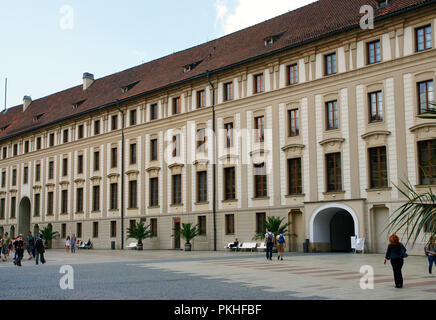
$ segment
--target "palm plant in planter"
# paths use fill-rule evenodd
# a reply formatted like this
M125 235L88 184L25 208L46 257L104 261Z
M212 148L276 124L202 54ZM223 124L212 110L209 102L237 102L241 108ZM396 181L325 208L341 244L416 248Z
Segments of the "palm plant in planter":
M130 228L127 229L127 238L130 239L132 238L137 240L138 241L137 248L139 250L143 250L143 245L142 241L148 238L153 238L151 229L150 231L151 225L145 226L145 225L142 221L137 223Z
M297 237L297 235L289 232L288 228L292 223L293 222L289 222L282 224L285 219L285 218L276 217L274 216L270 216L272 217L267 217L264 224L264 230L257 231L253 239L254 240L258 240L263 241L265 238L265 232L266 230L270 230L275 236L276 237L282 233L286 237ZM274 253L277 249L276 244L274 244Z
M51 248L52 242L52 240L60 236L59 232L55 231L53 233L52 227L50 224L42 230L40 232L42 238L46 244L47 248Z
M182 238L186 241L185 246L185 251L191 251L191 245L190 241L192 240L199 235L200 231L198 225L193 226L193 224L191 223L183 223L181 229L175 230L175 234L173 236Z

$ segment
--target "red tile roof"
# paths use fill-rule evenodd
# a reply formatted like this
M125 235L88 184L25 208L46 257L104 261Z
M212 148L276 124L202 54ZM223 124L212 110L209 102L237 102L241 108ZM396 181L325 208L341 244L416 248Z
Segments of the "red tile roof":
M10 108L5 112L0 113L0 129L7 127L0 134L0 141L4 139L103 107L114 104L116 100L122 100L145 94L180 83L187 80L205 76L207 71L215 71L296 46L352 28L358 27L361 18L360 9L363 5L377 6L377 0L321 0L248 28L186 50L155 60L118 73L98 79L84 92L81 85L33 101L26 111L22 113L22 105ZM414 9L422 5L436 4L436 0L394 0L386 8L376 10L376 19L382 19L409 9ZM266 47L264 41L267 37L283 34L273 45ZM184 73L184 66L194 63L199 61L203 61L190 72ZM132 89L123 94L120 88L138 82ZM73 104L85 100L75 111ZM35 116L44 114L39 120L35 122Z

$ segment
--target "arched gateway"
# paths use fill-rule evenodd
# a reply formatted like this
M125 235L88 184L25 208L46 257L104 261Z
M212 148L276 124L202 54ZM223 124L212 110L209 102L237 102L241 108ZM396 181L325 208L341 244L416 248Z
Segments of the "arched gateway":
M358 236L358 220L354 210L344 204L336 203L324 205L315 210L310 220L310 241L313 247L317 248L318 251L347 252L351 251L351 236Z
M31 217L31 204L29 198L25 197L24 196L20 202L19 208L18 223L18 234L23 234L23 236L27 236L27 232L31 231L30 227L31 227L30 223Z

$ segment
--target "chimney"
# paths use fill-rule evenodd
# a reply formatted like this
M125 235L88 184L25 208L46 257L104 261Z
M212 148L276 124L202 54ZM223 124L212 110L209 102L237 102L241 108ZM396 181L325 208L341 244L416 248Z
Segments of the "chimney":
M83 74L83 90L87 90L92 84L94 81L94 75L86 72L86 73Z
M29 107L32 101L31 97L29 96L24 96L23 99L23 112L25 112L28 107Z

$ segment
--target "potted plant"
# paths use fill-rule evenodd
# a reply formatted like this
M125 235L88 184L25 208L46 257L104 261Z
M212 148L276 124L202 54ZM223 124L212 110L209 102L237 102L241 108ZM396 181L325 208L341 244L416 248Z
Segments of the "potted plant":
M191 251L192 247L191 243L190 243L195 237L199 235L199 229L198 225L193 226L193 224L191 223L183 223L181 229L175 231L175 235L172 236L174 236L183 238L186 241L185 246L185 251Z
M151 225L145 226L145 225L142 221L138 223L137 223L130 228L127 229L127 238L130 239L132 238L137 240L138 242L137 246L137 250L143 250L143 245L142 240L144 240L152 237L152 233L150 229Z
M40 231L42 238L44 241L48 249L51 248L52 244L52 240L60 236L59 232L55 231L53 233L52 227L50 224L42 230Z
M275 236L276 238L279 234L283 233L284 237L296 237L297 235L289 232L288 227L293 223L289 222L284 224L282 224L285 219L285 218L276 217L274 216L270 216L272 217L267 217L264 224L264 230L260 231L257 232L253 239L256 240L264 241L265 237L266 230L270 230ZM274 252L276 252L277 248L275 243L274 246Z

